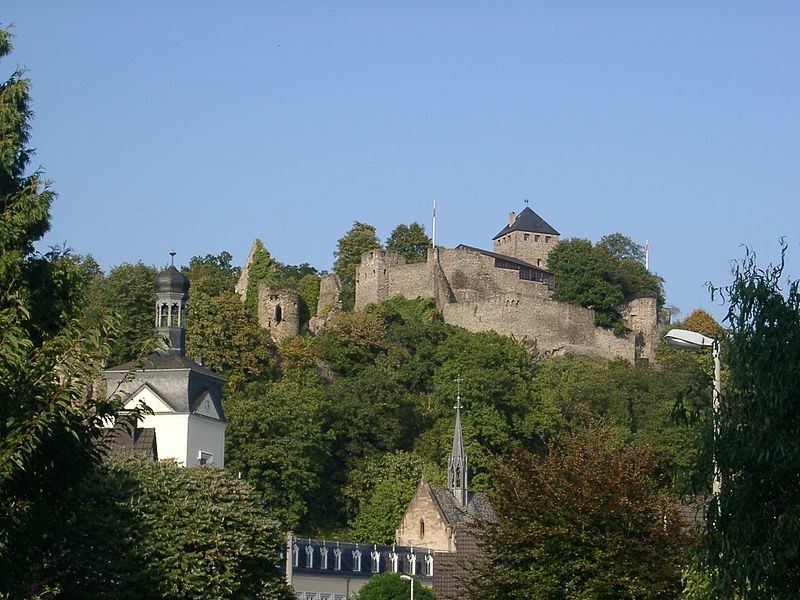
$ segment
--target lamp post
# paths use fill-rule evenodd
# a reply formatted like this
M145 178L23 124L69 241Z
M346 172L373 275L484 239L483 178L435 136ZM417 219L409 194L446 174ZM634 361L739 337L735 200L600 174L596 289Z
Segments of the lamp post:
M712 488L713 495L718 495L721 488L721 477L716 458L716 447L719 430L718 425L720 396L721 392L721 366L719 341L690 330L672 329L665 336L665 342L670 348L688 351L697 352L706 347L711 347L714 361L714 383L712 405L712 410L714 433L714 446L713 450L714 476Z
M404 574L400 576L401 580L408 581L409 581L411 585L410 600L414 600L414 578L411 576Z

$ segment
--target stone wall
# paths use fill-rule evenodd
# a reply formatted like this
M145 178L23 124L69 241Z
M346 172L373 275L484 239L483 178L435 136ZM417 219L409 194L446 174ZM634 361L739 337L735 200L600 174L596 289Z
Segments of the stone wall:
M300 332L299 301L299 295L294 291L282 289L276 290L269 287L267 283L262 281L259 285L259 294L257 310L259 324L268 331L272 338L277 342L289 337L297 336Z
M357 273L356 294L356 309L397 296L408 298L434 298L446 322L474 331L495 331L524 342L539 354L556 355L572 353L630 360L653 357L653 348L665 323L654 298L637 299L621 311L632 333L617 337L611 330L595 326L594 310L552 300L552 293L545 284L521 279L517 270L496 267L494 258L478 251L465 248L451 249L437 248L428 251L427 262L408 265L402 257L384 250L375 250L365 253Z
M444 522L430 491L428 484L423 481L419 485L400 523L396 529L396 544L402 546L424 547L439 552L452 552L456 550L453 543L452 528ZM421 531L420 523L424 523L423 531Z

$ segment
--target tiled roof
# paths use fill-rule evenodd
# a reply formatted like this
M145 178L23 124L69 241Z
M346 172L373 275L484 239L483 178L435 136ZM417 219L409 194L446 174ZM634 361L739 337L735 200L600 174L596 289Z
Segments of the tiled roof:
M153 460L158 460L156 432L154 428L139 428L131 429L117 422L114 427L102 433L101 444L105 447L104 455L108 458L134 453L144 455Z
M438 488L430 487L431 492L448 524L455 526L463 525L475 520L496 522L498 517L485 493L468 492L467 508L461 507L450 489L446 488Z
M520 231L547 234L550 235L561 235L557 231L532 210L528 206L516 216L514 223L507 226L492 239L496 239L514 231Z

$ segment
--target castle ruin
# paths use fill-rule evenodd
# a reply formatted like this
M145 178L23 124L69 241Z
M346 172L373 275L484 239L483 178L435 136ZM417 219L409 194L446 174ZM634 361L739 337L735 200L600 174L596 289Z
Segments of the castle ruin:
M558 244L560 234L527 206L518 216L511 212L509 224L494 237L494 252L463 245L453 249L433 248L429 250L426 263L407 264L402 256L380 249L364 252L357 272L355 308L360 311L367 305L396 297L434 299L446 322L475 332L491 331L510 336L528 345L538 355L557 355L572 353L630 360L654 358L653 350L660 332L668 323L668 312L658 310L656 298L638 298L623 306L620 311L630 332L624 336L615 335L611 330L596 326L594 310L553 300L554 275L546 270L548 253Z

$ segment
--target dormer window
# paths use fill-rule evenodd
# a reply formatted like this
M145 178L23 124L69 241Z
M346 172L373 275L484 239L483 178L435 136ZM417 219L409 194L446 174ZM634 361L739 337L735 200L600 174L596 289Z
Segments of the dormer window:
M294 544L292 549L293 555L293 567L299 567L299 546L296 544Z
M393 550L389 554L390 568L393 573L398 573L398 554Z
M353 563L353 571L357 572L361 572L361 561L362 553L357 547L352 553Z
M375 548L371 553L371 571L374 573L379 573L380 569L380 554Z
M428 553L424 559L423 570L423 574L428 577L433 577L433 561L434 559L432 554Z
M328 569L328 547L324 546L320 548L320 569Z
M334 570L341 571L341 562L342 554L341 550L338 546L337 548L335 548L333 553L334 555Z

